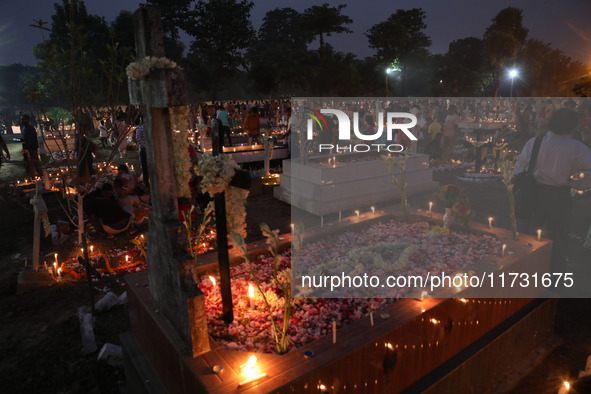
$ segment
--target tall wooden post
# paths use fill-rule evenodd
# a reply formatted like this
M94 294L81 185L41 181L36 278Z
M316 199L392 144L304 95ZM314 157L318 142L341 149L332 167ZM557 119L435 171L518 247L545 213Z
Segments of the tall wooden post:
M191 260L188 251L188 241L185 228L178 216L177 191L172 140L171 114L175 107L183 107L187 104L183 71L179 69L151 70L148 77L139 81L129 80L130 100L132 104L141 104L146 134L146 143L152 207L153 209L149 217L150 230L148 235L149 247L146 255L150 293L159 308L159 312L171 323L187 347L187 353L191 353L195 356L209 350L204 297L191 276L186 274L181 277L179 265ZM162 26L159 13L155 8L142 7L134 13L135 34L138 59L143 59L147 56L160 57L165 56L162 40Z
M233 310L231 286L229 257L228 252L227 223L226 218L225 193L217 193L214 197L216 223L217 241L218 262L223 310L223 320L229 325L233 320ZM221 135L221 120L215 119L212 122L212 147L213 155L216 156L223 153L223 135Z

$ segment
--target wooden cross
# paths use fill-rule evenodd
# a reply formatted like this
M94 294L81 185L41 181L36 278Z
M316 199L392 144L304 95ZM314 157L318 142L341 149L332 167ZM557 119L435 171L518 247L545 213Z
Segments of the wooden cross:
M187 102L184 84L184 75L181 69L162 69L152 71L147 78L137 81L129 79L130 104L142 105L146 135L146 144L152 206L153 210L149 216L149 248L146 255L150 293L162 314L176 330L180 338L187 346L187 352L194 356L209 351L209 343L204 296L195 283L191 274L179 272L179 266L192 259L188 254L188 241L184 225L178 217L177 188L175 180L174 155L172 140L171 113L181 111ZM149 7L142 7L134 13L135 36L138 59L143 59L147 56L165 57L162 36L162 25L159 13L156 9Z

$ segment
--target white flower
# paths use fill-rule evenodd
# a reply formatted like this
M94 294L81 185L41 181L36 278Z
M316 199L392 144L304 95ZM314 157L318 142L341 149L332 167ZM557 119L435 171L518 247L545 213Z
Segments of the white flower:
M136 62L130 63L126 68L126 72L128 76L132 79L136 80L143 79L149 75L152 70L159 69L168 69L179 68L177 64L173 61L164 57L159 57L161 58L147 56L143 59Z

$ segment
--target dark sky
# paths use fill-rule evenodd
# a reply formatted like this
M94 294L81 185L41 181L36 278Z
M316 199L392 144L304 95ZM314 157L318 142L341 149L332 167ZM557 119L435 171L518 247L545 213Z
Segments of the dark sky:
M317 5L327 2L332 4L349 3L343 12L355 21L350 27L355 33L334 36L327 39L338 51L352 52L360 57L371 56L374 52L368 46L364 33L374 24L383 21L398 9L423 8L426 12L427 33L433 41L432 53L446 53L450 41L470 36L481 37L494 16L502 9L508 6L520 7L524 12L524 25L530 30L529 37L541 39L576 59L591 65L591 0L565 0L561 1L535 0L356 0L349 1L319 0L256 0L251 16L254 27L258 29L266 12L277 7L292 7L300 12L312 5ZM35 59L32 53L33 46L42 40L41 31L28 26L35 18L51 22L55 0L0 0L0 66L14 63L35 64ZM89 13L103 16L111 22L122 9L134 11L143 0L86 0L86 5Z

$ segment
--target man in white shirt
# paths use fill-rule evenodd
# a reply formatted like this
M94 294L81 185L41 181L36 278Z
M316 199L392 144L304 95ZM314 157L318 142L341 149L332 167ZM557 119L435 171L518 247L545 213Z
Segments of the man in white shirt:
M575 112L569 109L564 108L554 111L548 122L549 131L543 138L534 170L534 177L538 185L538 195L533 218L530 224L524 224L525 233L546 226L550 238L553 242L551 268L553 272L565 272L564 265L567 256L569 227L572 208L569 181L570 176L578 171L591 169L591 150L579 141L574 140L569 137L578 125L578 118ZM518 174L527 170L532 151L535 138L531 138L525 145L515 165L514 175Z

